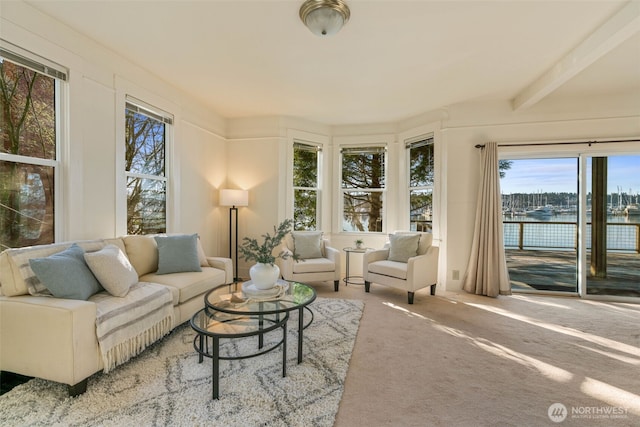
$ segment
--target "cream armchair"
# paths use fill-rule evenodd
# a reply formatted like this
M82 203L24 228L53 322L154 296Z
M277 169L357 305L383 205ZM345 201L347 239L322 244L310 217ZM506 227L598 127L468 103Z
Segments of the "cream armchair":
M291 254L296 253L300 259L296 261L291 256L286 259L277 258L276 262L284 279L293 281L304 282L333 281L335 291L339 291L339 286L341 270L341 261L340 252L336 249L328 246L328 240L323 238L321 232L309 231L295 231L288 234L283 242L282 250Z
M365 291L369 293L371 284L374 283L408 291L408 303L413 304L415 291L430 286L431 295L435 295L437 276L439 248L432 245L432 234L424 232L396 232L390 236L390 241L383 249L365 252L363 260L363 273L365 284Z

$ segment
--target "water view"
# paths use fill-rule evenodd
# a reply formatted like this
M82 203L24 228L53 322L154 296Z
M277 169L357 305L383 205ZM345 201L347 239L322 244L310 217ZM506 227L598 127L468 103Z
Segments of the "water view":
M578 158L564 158L508 160L500 162L503 176L501 180L505 251L513 291L560 292L640 297L640 156L613 156L603 158L589 158L587 163L586 202L581 209L586 209L585 240L586 262L582 269L586 272L586 281L578 276L578 267L582 262L578 234L581 218L578 197ZM593 224L592 206L607 213Z

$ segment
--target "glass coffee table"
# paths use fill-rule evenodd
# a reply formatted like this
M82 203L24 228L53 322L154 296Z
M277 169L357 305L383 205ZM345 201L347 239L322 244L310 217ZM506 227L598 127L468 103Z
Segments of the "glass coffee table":
M287 326L290 311L298 310L298 353L297 361L301 364L303 353L303 331L313 322L313 313L308 306L316 299L316 292L312 287L298 282L290 282L279 280L275 288L269 291L261 291L252 286L251 281L243 283L243 290L227 294L218 294L213 290L204 295L205 307L194 314L189 324L195 330L194 347L199 355L199 363L206 357L211 358L213 366L213 386L212 395L213 399L219 399L219 360L234 360L255 357L269 352L281 346L283 354L282 362L284 378L286 374L286 360ZM233 356L220 356L220 340L240 338L258 336L257 352ZM282 339L264 349L264 333L282 329ZM305 311L310 315L305 324Z

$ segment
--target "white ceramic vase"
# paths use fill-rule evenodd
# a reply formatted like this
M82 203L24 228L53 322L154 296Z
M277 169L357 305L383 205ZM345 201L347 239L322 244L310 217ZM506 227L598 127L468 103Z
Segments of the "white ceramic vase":
M252 282L256 288L264 290L274 287L280 275L280 271L278 266L274 264L273 265L266 263L257 263L251 267L249 272Z

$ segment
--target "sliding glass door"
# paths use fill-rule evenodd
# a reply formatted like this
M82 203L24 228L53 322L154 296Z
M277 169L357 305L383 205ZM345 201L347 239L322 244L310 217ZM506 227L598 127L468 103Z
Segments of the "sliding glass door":
M538 291L576 294L578 290L578 174L579 170L577 157L571 158L550 158L507 160L501 161L501 183L503 214L505 251L513 291L534 292Z
M612 156L605 157L587 157L587 183L586 266L586 281L585 294L590 295L604 295L630 297L640 297L640 155Z
M571 157L508 159L500 161L505 251L513 291L601 295L621 297L640 297L640 155L575 156ZM581 159L584 163L584 187L580 189Z

